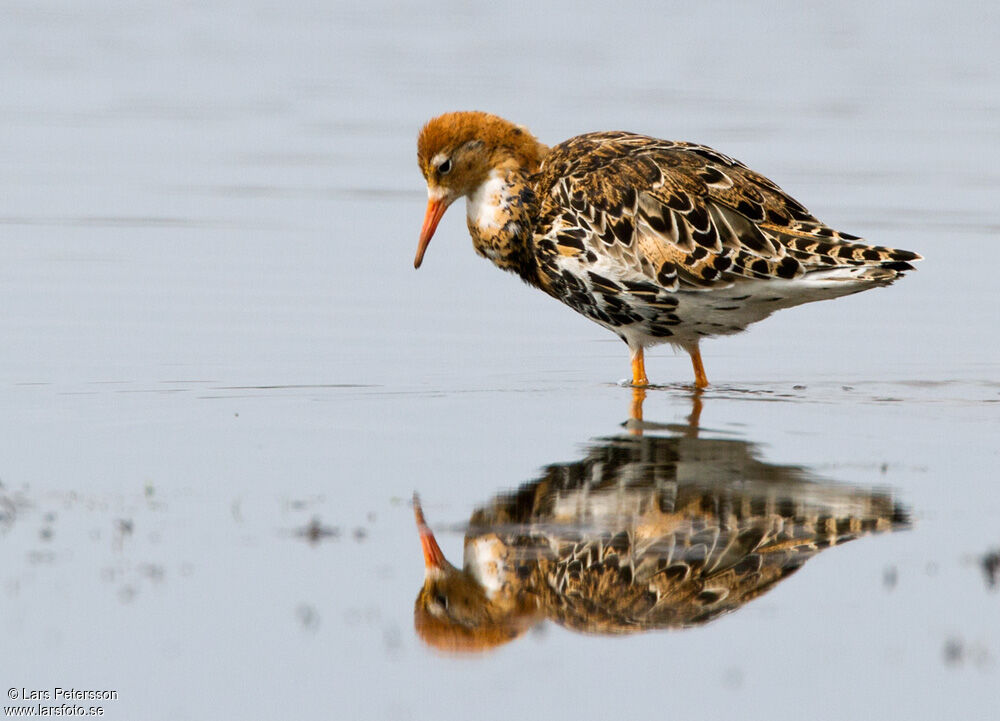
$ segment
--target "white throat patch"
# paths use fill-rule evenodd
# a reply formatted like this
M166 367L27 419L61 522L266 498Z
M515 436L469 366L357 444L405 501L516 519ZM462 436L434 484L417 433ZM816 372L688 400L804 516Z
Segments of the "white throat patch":
M467 198L467 216L469 223L480 229L484 233L495 232L502 227L501 216L509 185L499 170L493 169L486 180Z
M487 593L487 597L492 598L501 590L503 584L502 577L504 570L503 545L494 533L487 536L477 538L465 548L465 565L471 572Z

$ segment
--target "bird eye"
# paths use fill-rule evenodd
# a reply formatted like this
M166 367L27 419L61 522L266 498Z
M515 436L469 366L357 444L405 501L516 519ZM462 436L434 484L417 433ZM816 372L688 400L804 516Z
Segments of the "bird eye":
M442 161L438 167L439 174L444 175L451 171L452 163L450 158L449 158Z
M434 596L434 601L441 606L444 610L448 610L448 598L444 595L439 593Z

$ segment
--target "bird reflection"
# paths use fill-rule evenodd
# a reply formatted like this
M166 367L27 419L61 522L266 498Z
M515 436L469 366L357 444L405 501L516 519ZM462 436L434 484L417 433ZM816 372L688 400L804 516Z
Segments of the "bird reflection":
M691 430L676 436L625 435L593 441L582 460L548 466L539 478L473 511L464 542L464 567L460 569L447 562L426 522L418 497L414 497L415 516L424 554L426 577L415 603L415 629L427 644L449 651L484 651L514 639L546 618L579 633L616 634L697 626L739 608L772 588L821 550L868 534L896 530L909 525L907 512L889 493L824 481L802 468L769 464L759 459L755 444L733 439L699 438L693 420ZM700 400L695 398L695 420Z

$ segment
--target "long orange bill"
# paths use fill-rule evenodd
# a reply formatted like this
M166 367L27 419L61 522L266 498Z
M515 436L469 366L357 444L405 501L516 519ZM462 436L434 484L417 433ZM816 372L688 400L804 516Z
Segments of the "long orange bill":
M439 198L437 199L429 199L423 224L421 231L417 252L414 262L414 267L419 268L422 262L425 251L436 229L448 206L444 199Z
M443 568L446 563L446 560L443 553L439 547L432 532L426 524L419 497L414 493L413 501L414 511L417 528L419 533L425 561L425 566L427 569L436 568Z

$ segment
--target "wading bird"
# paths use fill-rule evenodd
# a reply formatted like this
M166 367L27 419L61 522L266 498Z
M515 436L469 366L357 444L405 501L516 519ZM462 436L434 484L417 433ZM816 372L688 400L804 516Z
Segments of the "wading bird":
M706 146L617 131L581 134L549 149L525 128L484 112L452 112L434 118L423 127L418 137L418 161L427 184L428 203L414 264L417 268L446 209L457 199L466 197L468 226L476 252L617 334L630 348L633 386L647 386L643 349L663 342L682 348L692 357L696 387L708 386L699 350L701 338L737 333L781 308L847 295L891 283L921 257L913 252L865 244L860 238L829 228L771 181L737 161Z

